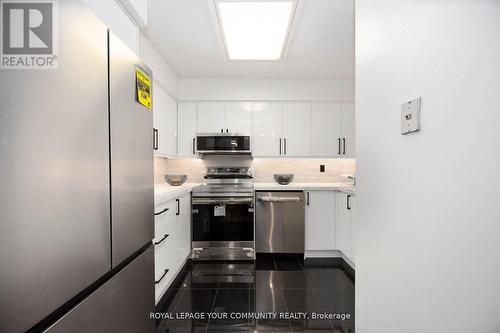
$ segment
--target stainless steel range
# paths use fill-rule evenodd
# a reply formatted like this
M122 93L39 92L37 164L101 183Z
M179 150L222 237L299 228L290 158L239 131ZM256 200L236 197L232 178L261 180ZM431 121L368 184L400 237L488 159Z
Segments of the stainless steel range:
M216 167L208 168L205 177L206 183L198 186L193 189L192 259L197 260L251 260L255 259L254 226L254 204L253 177L250 167Z

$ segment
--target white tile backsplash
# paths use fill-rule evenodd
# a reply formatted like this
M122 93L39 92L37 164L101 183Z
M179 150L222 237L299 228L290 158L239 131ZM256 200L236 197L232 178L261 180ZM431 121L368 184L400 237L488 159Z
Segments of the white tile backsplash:
M217 166L244 166L253 167L255 182L273 182L273 173L292 173L295 175L294 182L340 182L353 183L346 177L355 173L355 159L309 158L257 158L253 159L247 156L211 156L203 159L187 158L176 158L170 159L155 157L155 184L161 184L165 183L163 176L166 174L187 174L188 178L187 182L202 182L206 167ZM320 169L321 164L325 164L325 172L321 174Z

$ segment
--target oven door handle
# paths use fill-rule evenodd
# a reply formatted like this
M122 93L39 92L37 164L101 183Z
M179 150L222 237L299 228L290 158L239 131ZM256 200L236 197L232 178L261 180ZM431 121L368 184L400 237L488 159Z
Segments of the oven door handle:
M227 198L219 197L215 198L199 197L193 197L192 199L192 203L193 205L200 204L234 204L249 203L249 204L253 203L253 197L243 197Z
M259 196L258 201L267 202L298 202L301 200L300 197L260 197Z

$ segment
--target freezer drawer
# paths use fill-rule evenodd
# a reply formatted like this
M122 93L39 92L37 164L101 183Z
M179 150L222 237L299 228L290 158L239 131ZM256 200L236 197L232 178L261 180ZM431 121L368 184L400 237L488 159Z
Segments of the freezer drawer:
M154 320L149 319L149 314L154 311L154 259L153 248L150 247L110 280L103 285L47 330L46 333L64 333L68 332L77 333L91 332L98 333L120 332L121 333L154 332Z
M256 253L304 253L305 201L305 197L303 192L292 192L277 191L273 192L256 192Z

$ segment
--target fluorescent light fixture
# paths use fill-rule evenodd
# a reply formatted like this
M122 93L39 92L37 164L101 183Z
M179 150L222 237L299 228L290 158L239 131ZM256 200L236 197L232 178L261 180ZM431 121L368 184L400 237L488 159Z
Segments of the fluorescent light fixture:
M285 50L296 7L297 0L249 0L245 1L239 0L214 0L219 24L228 57L231 60L278 60L282 58Z

